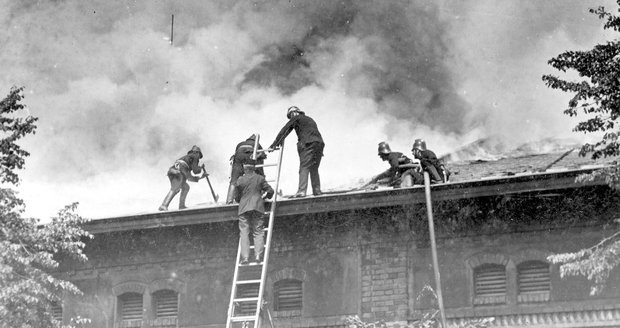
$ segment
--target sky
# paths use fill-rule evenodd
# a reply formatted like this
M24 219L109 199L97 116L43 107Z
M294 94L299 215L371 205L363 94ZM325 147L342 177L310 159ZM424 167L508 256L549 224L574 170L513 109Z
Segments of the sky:
M541 75L555 73L546 61L566 50L584 50L614 36L602 30L602 22L587 9L602 5L617 11L615 1L563 0L524 0L298 1L192 1L26 0L22 1L0 0L0 96L7 94L12 86L23 86L27 113L39 118L37 133L26 137L19 145L30 152L17 191L26 204L25 216L46 219L71 202L79 202L78 214L95 219L156 211L169 188L166 169L194 145L201 147L214 191L225 200L230 172L229 160L237 144L256 132L266 148L286 122L286 109L295 104L316 121L326 144L320 171L324 191L354 187L387 168L376 155L378 142L387 141L394 150L409 154L413 140L422 137L438 155L447 154L478 139L492 137L510 146L548 138L584 138L570 131L576 122L561 114L571 96L544 86ZM296 192L298 164L295 132L286 139L280 187L285 195ZM207 182L192 183L187 202L189 207L213 201ZM277 153L271 153L267 161L276 161ZM177 197L169 208L177 208Z

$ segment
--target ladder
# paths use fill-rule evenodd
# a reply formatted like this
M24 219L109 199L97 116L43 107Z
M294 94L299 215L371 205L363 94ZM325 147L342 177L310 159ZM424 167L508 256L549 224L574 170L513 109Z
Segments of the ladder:
M227 315L226 328L260 328L260 311L264 304L263 297L270 251L272 232L278 195L281 166L283 154L283 145L276 150L279 150L277 163L256 165L257 168L275 167L277 171L275 180L266 180L269 183L275 182L274 189L274 195L269 210L264 213L270 217L266 228L262 229L266 234L266 239L264 244L263 259L260 263L252 262L245 264L240 264L240 254L241 248L239 243L235 264L230 300ZM257 159L257 153L265 150L257 150L260 136L256 133L254 148L252 158ZM258 277L258 273L256 269L260 269L260 276ZM254 245L250 245L250 250L254 249ZM267 310L271 322L271 316L267 309Z

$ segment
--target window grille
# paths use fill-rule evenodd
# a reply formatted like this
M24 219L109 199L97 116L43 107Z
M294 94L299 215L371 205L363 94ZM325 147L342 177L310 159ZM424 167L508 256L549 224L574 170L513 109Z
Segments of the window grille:
M548 301L551 287L550 274L550 268L548 263L541 261L528 261L517 266L518 298L520 302Z
M143 295L138 293L128 292L130 293L125 293L119 296L119 313L122 321L141 320L143 317Z
M154 311L157 318L176 317L178 314L178 293L172 290L161 290L153 293L153 298L155 307Z
M475 304L490 304L505 303L506 299L506 270L504 265L494 264L484 264L474 269L474 284Z
M277 311L285 311L302 310L302 282L297 280L282 280L274 283L274 309Z

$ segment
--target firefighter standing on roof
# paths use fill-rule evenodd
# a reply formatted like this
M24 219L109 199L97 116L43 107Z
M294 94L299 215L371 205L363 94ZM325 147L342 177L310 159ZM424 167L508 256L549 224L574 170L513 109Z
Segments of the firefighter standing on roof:
M204 170L199 166L199 161L203 156L200 148L194 145L188 153L177 160L175 162L169 169L167 173L171 186L170 190L166 196L162 204L159 208L160 211L167 211L170 203L176 194L180 191L181 193L179 199L179 209L182 209L186 208L185 201L190 188L187 181L197 182L201 178L206 176L206 172L203 172L203 175L199 177L195 177L192 173L199 174Z
M243 175L243 164L244 164L253 159L251 159L256 141L256 135L252 135L244 141L239 143L236 147L235 153L232 158L232 168L229 187L226 202L226 204L232 204L235 198L236 190L235 183L239 177ZM267 157L264 151L257 151L256 156L256 164L263 164L264 160ZM260 175L265 176L263 168L255 168L255 172ZM257 150L262 150L262 146L258 143Z
M316 122L297 107L293 106L287 109L287 117L289 120L286 125L282 128L269 148L272 150L281 145L290 132L294 129L298 137L297 148L300 160L298 192L292 197L305 197L308 183L308 174L310 177L313 195L317 196L321 194L320 176L318 171L323 154L324 144L322 137L318 129Z
M390 179L389 184L395 187L409 187L415 184L424 184L423 175L419 171L419 164L418 164L407 157L400 152L395 152L391 151L389 144L385 142L381 142L378 146L378 155L383 161L387 161L390 165L389 169L374 177L371 180L367 185L374 184L383 179L388 178Z

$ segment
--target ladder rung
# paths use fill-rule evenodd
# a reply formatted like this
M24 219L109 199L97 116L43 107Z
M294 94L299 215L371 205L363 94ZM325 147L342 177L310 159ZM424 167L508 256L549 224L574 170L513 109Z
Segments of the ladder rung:
M259 164L255 165L256 168L265 167L274 167L279 165L276 163L271 163L269 164Z
M238 281L235 283L240 285L243 284L253 284L260 283L261 281L260 279L256 279L254 280L244 280Z
M240 316L238 317L231 317L231 321L235 322L252 321L257 321L256 316Z
M272 183L276 182L276 180L266 180L267 183Z
M237 298L232 301L236 302L243 302L258 301L258 297L248 297L246 298Z
M267 228L263 228L263 231L268 232L269 230L268 226Z
M250 262L246 264L240 264L238 265L243 267L247 266L258 266L263 264L263 262L258 263L256 262Z

